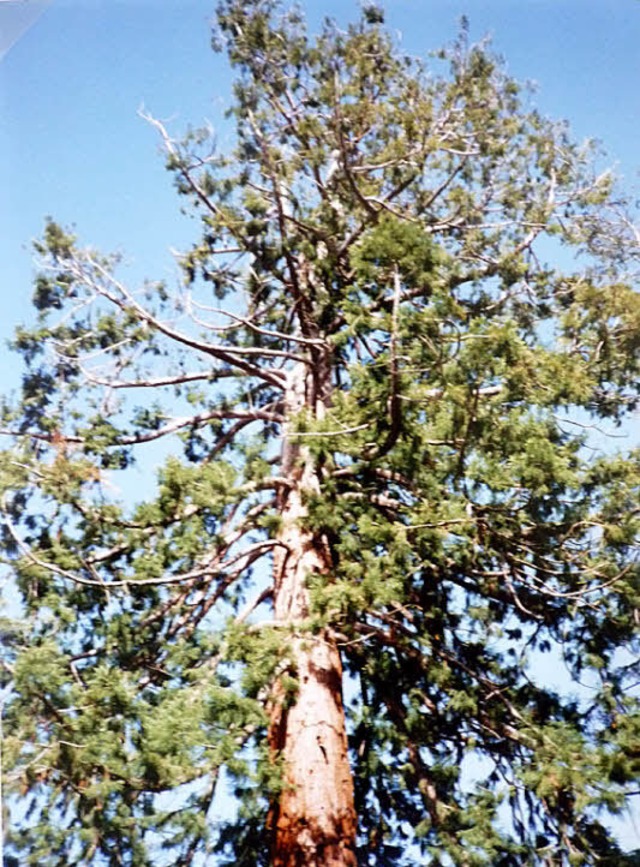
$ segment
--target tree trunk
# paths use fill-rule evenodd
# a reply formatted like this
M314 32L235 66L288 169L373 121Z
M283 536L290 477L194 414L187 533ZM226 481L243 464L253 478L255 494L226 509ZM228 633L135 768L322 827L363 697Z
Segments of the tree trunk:
M283 473L292 483L281 495L281 525L279 540L282 544L274 558L275 618L278 623L291 623L293 627L288 657L297 682L297 690L293 697L285 695L282 688L276 688L269 727L269 744L273 757L283 763L283 787L270 812L271 860L274 867L356 867L355 843L356 827L352 776L348 757L344 710L342 700L342 666L336 643L328 629L316 634L296 634L295 629L309 614L308 577L315 573L325 574L331 569L327 542L302 525L306 514L305 494L317 491L319 484L317 472L305 449L288 440L285 433L283 452ZM305 370L303 366L292 374L287 402L290 413L299 410L305 402Z

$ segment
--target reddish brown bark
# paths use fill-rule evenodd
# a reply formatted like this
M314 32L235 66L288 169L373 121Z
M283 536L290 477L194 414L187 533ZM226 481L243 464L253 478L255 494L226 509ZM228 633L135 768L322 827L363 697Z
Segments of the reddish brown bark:
M304 526L305 495L318 489L318 476L305 450L285 441L284 470L292 485L281 496L280 547L274 561L274 603L276 622L291 625L291 640L287 655L298 685L292 701L276 688L269 727L269 744L273 755L283 765L283 788L270 813L271 859L273 867L356 867L355 843L356 827L352 776L348 757L344 710L342 700L342 668L339 652L329 630L313 635L300 628L309 614L308 578L315 573L327 574L330 567L326 542ZM292 380L289 404L292 410L304 401L304 379Z

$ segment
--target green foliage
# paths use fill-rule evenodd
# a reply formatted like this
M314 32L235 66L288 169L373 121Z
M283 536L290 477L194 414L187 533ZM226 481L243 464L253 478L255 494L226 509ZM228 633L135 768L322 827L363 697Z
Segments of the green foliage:
M276 681L286 704L296 702L299 675L286 657L292 637L323 633L338 642L348 680L348 717L362 865L632 865L606 830L602 815L623 813L640 774L637 674L639 583L640 453L601 445L600 425L625 425L639 405L640 301L636 286L637 241L627 207L610 174L595 171L595 155L572 143L565 127L542 119L486 46L470 46L464 33L426 70L395 47L374 4L346 31L329 22L311 39L298 11L284 11L276 0L221 0L215 39L235 70L236 148L219 156L205 133L191 132L179 146L163 131L176 188L200 221L201 234L181 257L185 285L176 294L159 282L131 291L118 277L118 258L99 256L50 220L38 245L34 325L17 329L14 348L25 361L22 400L2 413L13 444L0 456L5 556L24 600L25 627L7 630L4 681L15 684L5 707L7 787L23 803L10 830L9 848L27 865L76 865L177 863L266 864L265 819L269 801L282 790L281 768L264 741ZM310 609L303 623L273 621L273 563L283 547L282 502L309 465L315 480L303 492L300 521L330 560L331 569L307 577ZM221 769L238 804L235 818L215 820ZM567 688L546 683L551 668Z

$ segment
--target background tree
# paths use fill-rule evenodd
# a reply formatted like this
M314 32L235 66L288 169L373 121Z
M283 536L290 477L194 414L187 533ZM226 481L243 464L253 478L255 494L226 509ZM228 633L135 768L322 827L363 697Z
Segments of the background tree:
M637 675L639 455L597 451L592 434L600 420L619 425L637 407L640 358L640 303L635 288L638 236L609 173L597 173L590 149L573 146L564 127L539 117L485 46L468 46L464 35L427 70L397 51L375 6L345 32L330 22L311 40L300 17L272 0L223 0L218 7L216 42L235 69L236 148L219 155L207 134L193 133L178 144L157 120L178 190L200 221L201 237L180 259L185 283L176 292L157 282L132 290L118 276L118 259L85 248L52 221L37 246L42 268L35 286L36 326L17 330L15 346L27 362L21 403L5 410L5 433L16 439L1 461L6 543L30 622L28 646L12 631L3 664L15 687L7 707L8 781L27 803L12 826L11 845L31 865L200 863L344 865L367 864L622 864L623 856L598 817L623 810L640 770ZM212 806L223 767L239 811L229 823L216 819ZM542 652L567 671L566 695L544 684ZM155 490L138 490L137 465L159 464Z

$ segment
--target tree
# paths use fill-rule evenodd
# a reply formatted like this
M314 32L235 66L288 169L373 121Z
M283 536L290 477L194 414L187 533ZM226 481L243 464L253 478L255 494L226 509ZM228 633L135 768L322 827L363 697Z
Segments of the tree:
M235 70L236 148L219 155L206 134L192 133L179 144L157 120L178 191L200 221L200 237L180 259L185 282L176 293L160 282L131 290L119 276L119 259L86 248L52 220L36 248L42 264L33 295L39 322L16 332L15 347L26 360L21 403L5 409L4 433L15 439L2 456L6 548L24 600L29 645L14 631L6 641L5 670L15 686L6 707L8 783L26 799L11 832L11 846L31 865L270 864L274 867L401 864L512 865L623 864L624 856L599 817L624 810L640 772L637 651L640 455L593 445L598 424L621 425L637 407L640 366L640 300L635 288L639 239L624 201L590 148L573 145L564 126L543 120L485 45L469 46L465 33L426 70L395 47L373 5L345 32L329 21L313 40L300 17L272 0L220 0L216 40ZM238 798L237 816L216 821L211 807L224 767L227 790ZM546 685L540 655L566 671L566 694ZM154 491L132 489L148 454L159 465Z

